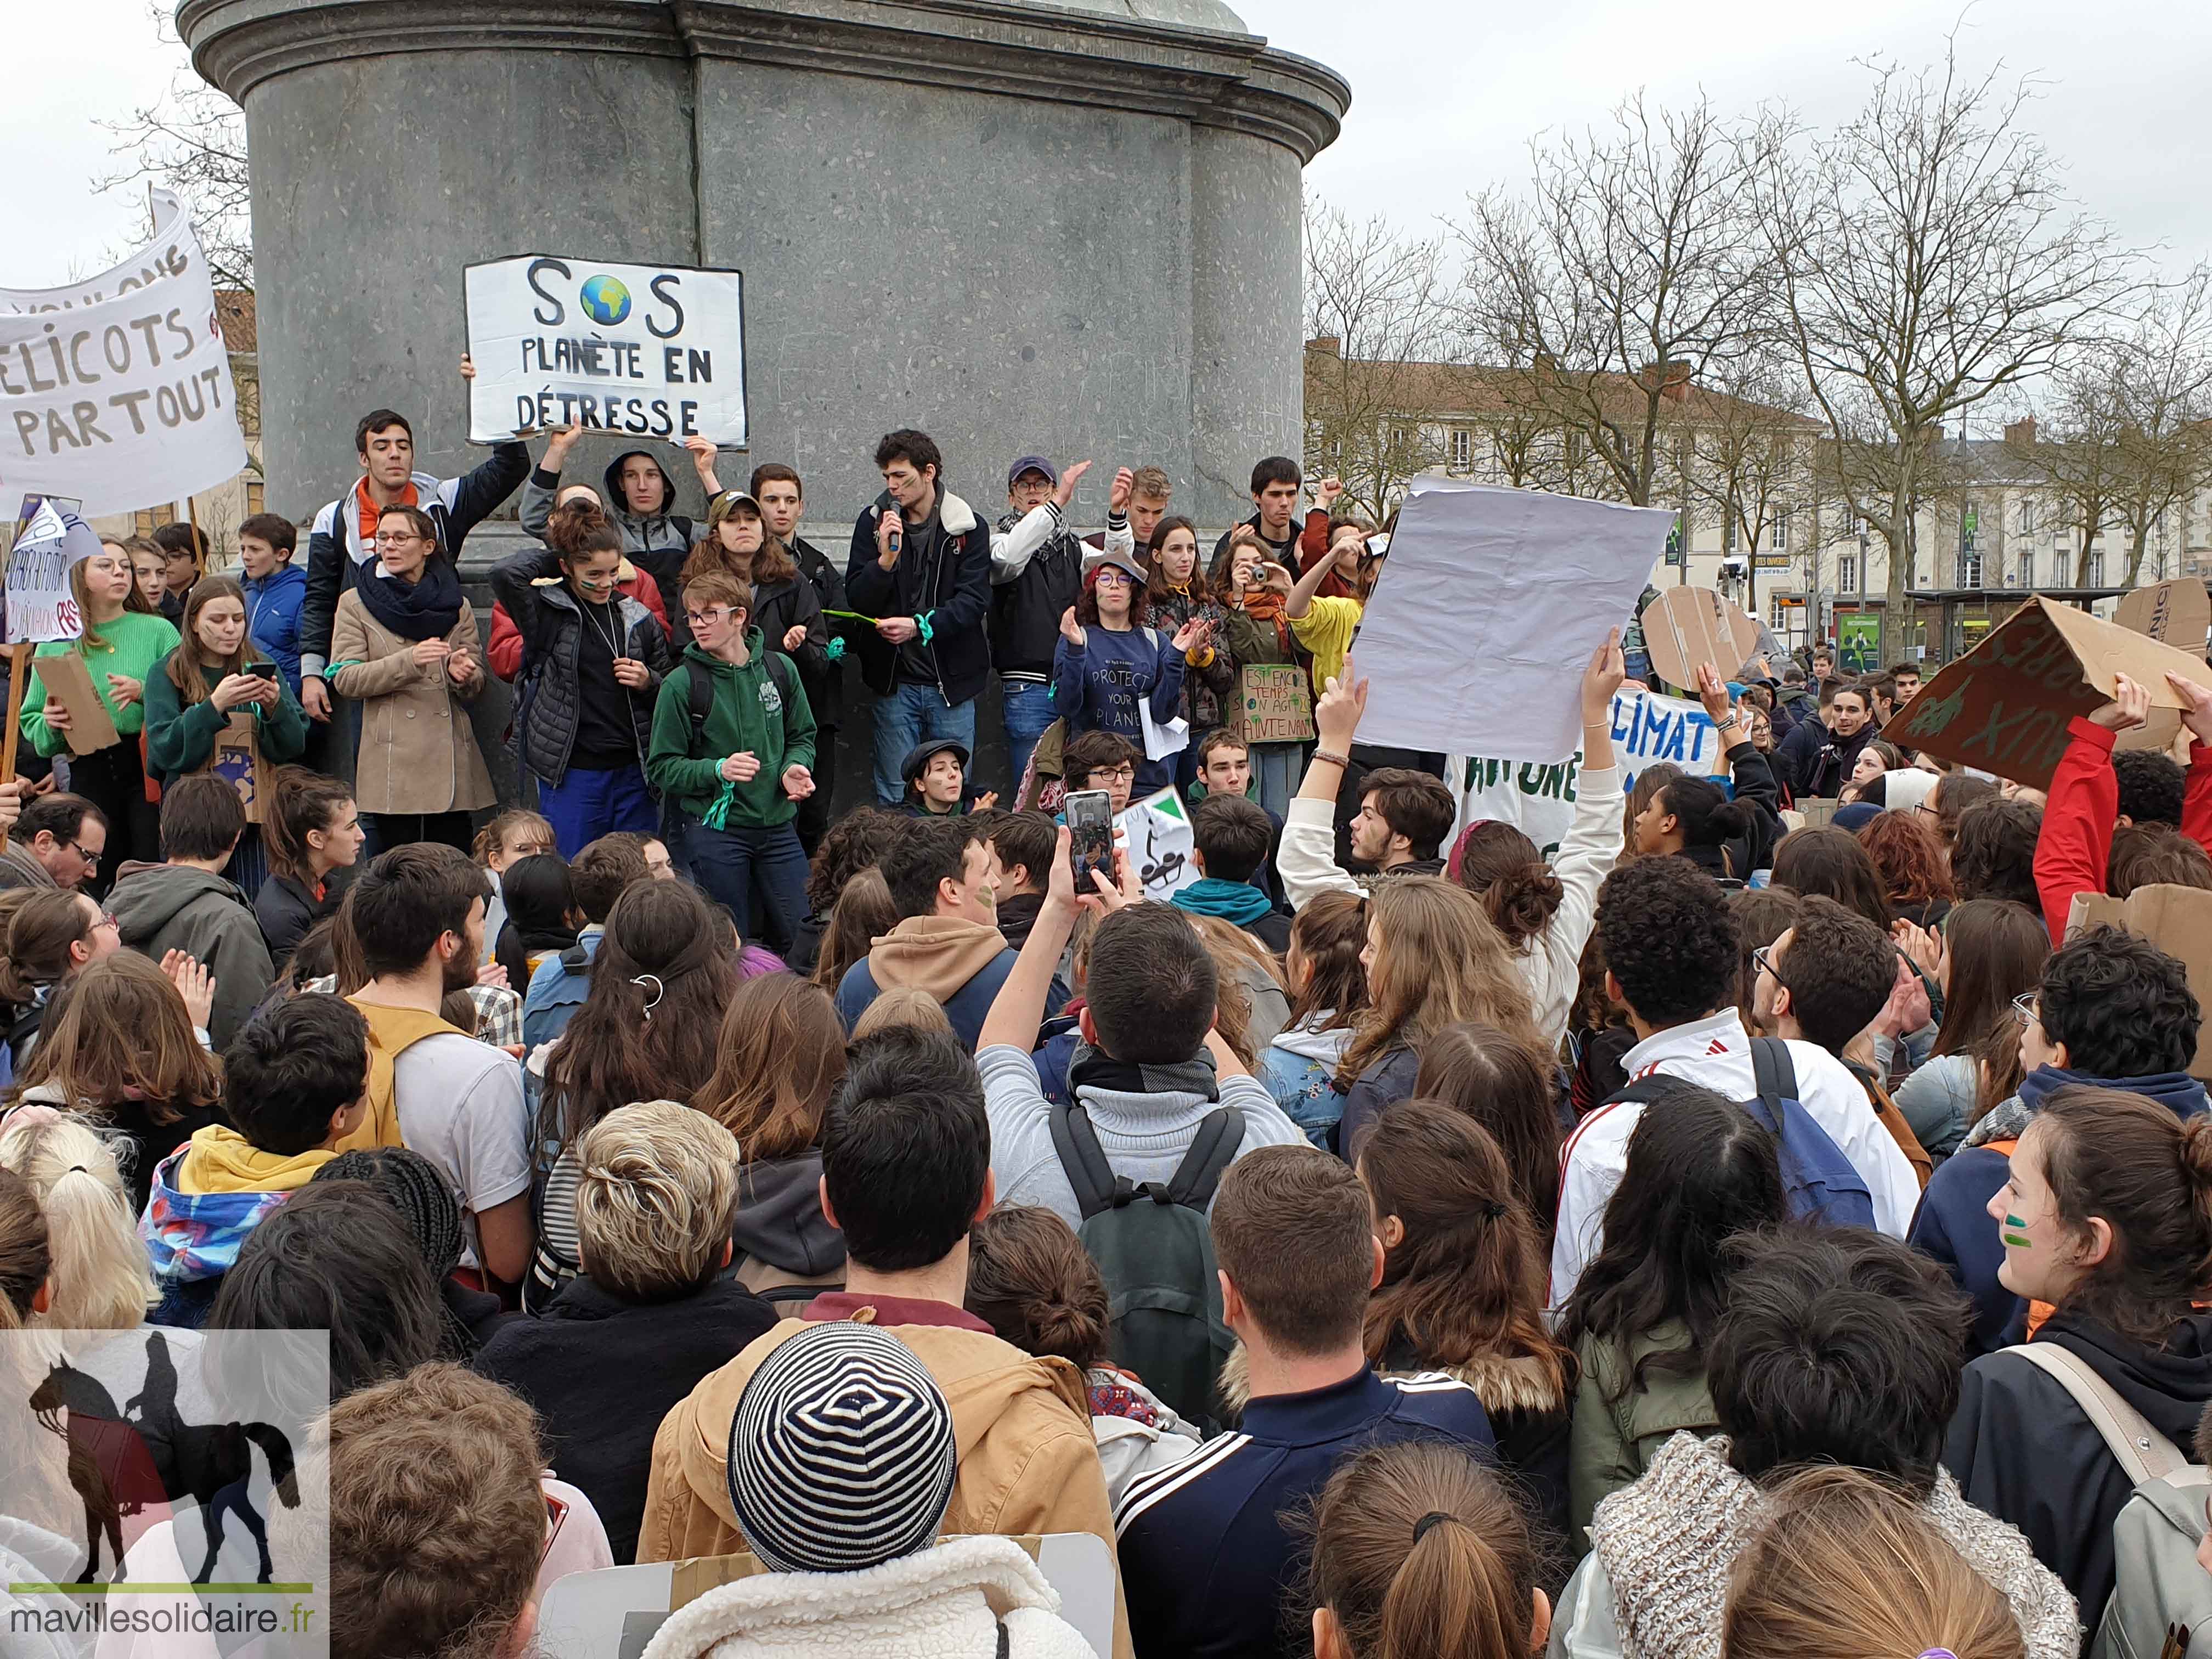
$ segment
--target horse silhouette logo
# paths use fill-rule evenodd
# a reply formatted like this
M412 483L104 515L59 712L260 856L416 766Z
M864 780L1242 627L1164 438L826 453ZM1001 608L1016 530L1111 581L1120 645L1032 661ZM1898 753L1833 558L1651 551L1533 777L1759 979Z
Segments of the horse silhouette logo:
M301 1499L291 1439L283 1430L264 1421L190 1423L178 1412L178 1374L163 1334L158 1329L148 1333L143 1384L120 1410L103 1382L62 1358L52 1363L27 1403L42 1427L66 1440L69 1483L83 1502L88 1556L76 1583L98 1580L104 1537L114 1558L112 1583L125 1579L121 1517L155 1505L194 1501L205 1535L205 1558L191 1582L203 1585L212 1579L223 1536L226 1513L234 1514L257 1545L258 1583L270 1583L274 1575L264 1519L250 1497L253 1449L261 1450L277 1501L296 1510Z

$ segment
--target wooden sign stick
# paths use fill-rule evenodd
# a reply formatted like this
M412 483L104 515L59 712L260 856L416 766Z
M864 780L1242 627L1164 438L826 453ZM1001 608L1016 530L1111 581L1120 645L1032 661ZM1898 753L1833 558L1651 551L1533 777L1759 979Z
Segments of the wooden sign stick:
M20 716L21 700L33 647L28 641L9 645L9 680L6 702L6 727L4 738L0 739L0 781L14 781L21 734ZM4 830L0 830L0 849L5 849L9 837Z

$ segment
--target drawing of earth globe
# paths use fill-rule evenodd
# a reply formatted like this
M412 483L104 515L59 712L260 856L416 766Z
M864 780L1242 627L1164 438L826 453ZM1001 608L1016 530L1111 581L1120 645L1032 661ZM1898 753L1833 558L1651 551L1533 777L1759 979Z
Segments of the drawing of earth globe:
M620 324L629 314L631 307L631 297L625 285L617 278L603 274L592 276L584 283L580 292L580 302L586 313L594 322L609 326Z

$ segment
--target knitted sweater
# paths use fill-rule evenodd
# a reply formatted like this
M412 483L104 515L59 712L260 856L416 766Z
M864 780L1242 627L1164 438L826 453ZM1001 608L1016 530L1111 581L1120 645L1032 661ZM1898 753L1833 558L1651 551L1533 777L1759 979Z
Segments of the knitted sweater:
M1717 1659L1730 1565L1757 1520L1763 1498L1758 1486L1729 1464L1726 1437L1703 1440L1685 1431L1667 1443L1640 1480L1599 1504L1590 1530L1595 1553L1586 1570L1607 1575L1623 1659ZM1966 1503L1948 1472L1940 1469L1923 1512L1982 1577L2005 1597L2019 1620L2031 1659L2073 1659L2081 1650L2075 1601L2061 1580L2039 1562L2020 1531ZM1570 1633L1565 1650L1578 1650Z

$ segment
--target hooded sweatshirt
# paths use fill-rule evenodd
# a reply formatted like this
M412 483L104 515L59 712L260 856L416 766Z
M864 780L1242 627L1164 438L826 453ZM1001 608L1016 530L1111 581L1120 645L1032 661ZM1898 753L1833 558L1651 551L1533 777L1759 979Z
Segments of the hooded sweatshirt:
M1170 902L1176 908L1194 914L1218 917L1249 933L1272 951L1286 951L1289 940L1290 918L1277 912L1267 895L1255 884L1206 877L1171 894Z
M679 597L678 575L695 535L694 520L672 512L677 498L676 487L656 455L649 450L632 449L617 455L603 475L601 495L611 523L622 536L623 554L653 579L671 612ZM561 477L539 466L531 469L519 502L520 523L526 533L541 541L561 486ZM663 489L656 510L642 515L631 513L620 483L621 468L632 457L646 458L659 474Z
M1354 1034L1352 1024L1328 1025L1334 1017L1331 1011L1320 1011L1279 1031L1271 1045L1260 1054L1258 1073L1281 1110L1303 1129L1313 1145L1334 1151L1336 1127L1342 1117L1344 1097L1333 1085L1344 1051Z
M843 1235L826 1221L820 1203L821 1153L811 1150L790 1158L746 1163L740 1170L738 1206L732 1220L733 1264L742 1281L756 1290L782 1285L841 1280L846 1265Z
M787 664L781 684L763 654L762 630L747 629L745 663L730 664L692 645L664 681L655 705L647 772L656 790L710 829L767 828L790 823L798 807L781 786L782 773L790 766L815 767L816 726L795 670ZM693 675L707 675L714 684L713 700L696 744L692 737L690 681ZM750 751L760 761L760 771L744 782L732 782L720 776L720 765L729 755Z
M155 1171L148 1205L139 1225L155 1276L164 1291L173 1294L178 1287L217 1279L228 1270L253 1228L336 1155L322 1146L298 1154L276 1154L261 1150L229 1127L216 1123L197 1130L187 1145L162 1161Z
M963 1044L973 1051L982 1022L1018 957L995 927L960 918L932 915L904 918L891 933L876 940L868 956L848 969L836 991L836 1004L849 1031L881 991L910 988L925 991L940 1003Z
M220 1054L262 1000L273 977L272 960L251 903L239 887L219 875L185 866L125 862L108 902L117 920L122 944L159 963L169 950L180 950L195 957L214 976L214 997L207 1029L213 1048Z
M958 1471L940 1532L955 1534L1090 1532L1114 1548L1115 1532L1093 1434L1085 1376L1065 1358L1032 1357L1005 1342L965 1310L942 1304L845 1295L817 1297L801 1319L785 1320L705 1379L664 1417L655 1435L637 1559L642 1563L733 1553L746 1548L729 1498L727 1452L734 1411L746 1383L770 1352L821 1318L850 1317L878 1325L908 1347L936 1381L951 1410ZM1116 1582L1115 1659L1128 1659L1127 1621Z
M1968 1352L1982 1355L2006 1345L2021 1313L2021 1303L1997 1278L2004 1254L1997 1225L1988 1215L1987 1204L2008 1177L2009 1150L1994 1143L2013 1143L2055 1089L2074 1084L2140 1093L2185 1119L2209 1109L2204 1085L2183 1072L2131 1079L2101 1079L2045 1065L2024 1077L2018 1094L1994 1109L1968 1133L1965 1145L1936 1170L1927 1186L1909 1235L1910 1243L1945 1266L1973 1301L1976 1314Z

